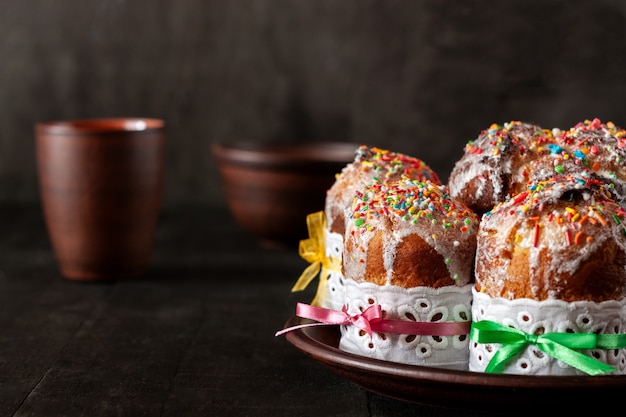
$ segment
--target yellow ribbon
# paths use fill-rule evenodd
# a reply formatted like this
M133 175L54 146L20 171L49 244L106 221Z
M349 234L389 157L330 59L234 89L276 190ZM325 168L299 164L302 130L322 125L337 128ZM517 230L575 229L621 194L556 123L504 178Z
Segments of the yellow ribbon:
M316 276L320 273L320 279L316 294L311 304L315 306L321 306L324 300L326 291L328 271L341 272L341 259L336 257L327 257L325 247L325 239L326 219L323 211L319 211L308 215L306 219L309 235L309 239L301 240L299 244L299 253L302 258L310 263L300 276L290 291L295 292L304 290Z

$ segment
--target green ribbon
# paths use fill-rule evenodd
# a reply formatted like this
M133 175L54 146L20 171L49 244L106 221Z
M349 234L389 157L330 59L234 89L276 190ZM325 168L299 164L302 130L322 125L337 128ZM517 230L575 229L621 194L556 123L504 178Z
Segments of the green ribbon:
M615 368L596 359L576 351L573 349L619 349L626 348L626 334L565 333L552 332L541 335L527 334L517 329L487 320L473 322L470 331L470 340L479 343L497 343L503 345L494 355L484 371L490 373L502 373L508 361L518 355L529 345L534 345L543 352L569 365L590 375L597 375L614 371Z

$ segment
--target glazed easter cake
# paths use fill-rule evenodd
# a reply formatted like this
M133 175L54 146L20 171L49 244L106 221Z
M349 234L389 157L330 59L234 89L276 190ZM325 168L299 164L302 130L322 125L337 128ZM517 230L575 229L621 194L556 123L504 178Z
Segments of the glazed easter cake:
M383 319L402 322L431 323L469 322L471 318L471 293L473 278L472 274L478 224L478 218L470 209L450 197L446 186L430 182L405 179L373 184L357 191L350 211L346 213L343 260L343 271L345 279L345 307L349 316L359 315L372 305L381 306ZM361 355L396 362L467 370L468 364L468 334L445 335L407 331L380 331L369 334L356 326L342 325L341 330L340 349Z
M333 184L327 192L324 211L320 213L313 213L308 220L311 239L301 243L300 253L303 258L313 262L318 261L322 264L316 296L311 304L340 311L344 303L344 282L341 264L345 226L344 212L350 208L355 191L373 183L381 183L405 178L430 181L439 184L440 180L436 173L422 160L405 154L375 147L361 145L355 151L354 160L343 168L337 175ZM306 287L300 279L292 290L301 290ZM323 242L315 245L310 241L323 238ZM320 257L315 255L316 251L324 255ZM309 273L307 284L312 279Z
M506 373L544 375L575 375L590 372L584 367L575 365L588 360L578 357L573 365L567 360L541 349L541 338L557 332L557 338L570 337L569 343L578 343L575 335L588 334L598 338L598 345L575 346L579 352L613 367L613 371L593 363L591 372L624 374L626 367L625 349L603 347L602 339L618 339L626 330L626 211L614 201L607 185L601 181L572 176L564 176L531 184L526 191L509 197L484 215L479 228L476 258L476 279L472 312L476 334L480 334L484 321L489 321L485 330L499 332L502 339L470 343L470 371L496 370ZM509 357L493 358L513 348L506 337L520 338L514 341L526 346L516 354ZM511 328L516 329L520 334L505 334ZM546 338L544 342L553 343Z

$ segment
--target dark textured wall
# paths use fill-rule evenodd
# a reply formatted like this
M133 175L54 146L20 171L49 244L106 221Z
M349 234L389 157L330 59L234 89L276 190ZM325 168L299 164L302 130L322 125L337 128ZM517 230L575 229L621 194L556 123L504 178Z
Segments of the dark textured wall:
M568 127L581 119L596 117L626 126L626 2L618 0L580 1L520 0L516 1L372 0L3 0L0 9L0 201L38 199L32 125L39 120L109 116L148 116L165 118L169 126L165 205L224 202L210 150L212 142L246 139L339 140L374 145L420 157L446 178L463 145L491 123L514 119L535 122L546 127Z

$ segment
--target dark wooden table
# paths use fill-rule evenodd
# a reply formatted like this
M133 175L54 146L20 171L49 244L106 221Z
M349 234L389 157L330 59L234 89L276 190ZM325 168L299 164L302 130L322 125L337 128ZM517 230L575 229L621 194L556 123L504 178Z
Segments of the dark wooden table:
M269 249L261 247L239 229L225 209L193 208L163 211L160 219L157 240L150 271L140 280L105 283L83 283L67 281L59 275L38 204L23 206L4 204L0 206L0 416L430 416L474 416L479 414L451 411L394 400L371 393L327 370L288 343L287 339L273 335L295 311L296 301L310 302L313 292L291 294L289 289L306 264L297 253L297 248Z

